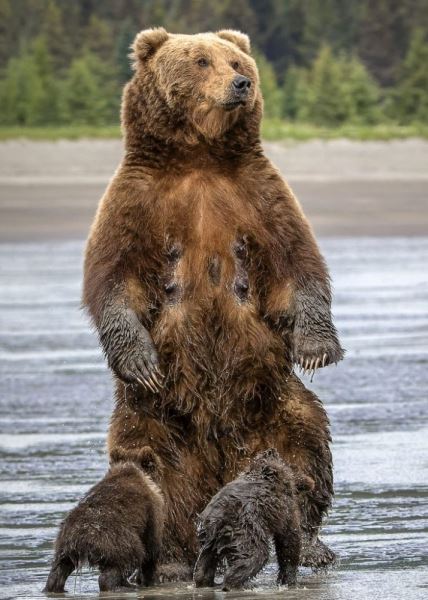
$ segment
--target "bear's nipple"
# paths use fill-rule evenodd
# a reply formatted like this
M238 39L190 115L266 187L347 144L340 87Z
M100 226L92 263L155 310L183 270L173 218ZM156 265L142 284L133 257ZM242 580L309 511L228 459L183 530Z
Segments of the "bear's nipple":
M235 275L233 287L233 290L237 298L242 302L248 300L250 288L249 278L247 272L248 252L247 245L248 241L246 236L240 236L235 241L233 245L233 250L235 266Z
M219 285L221 276L221 265L219 256L217 254L210 258L208 266L208 273L212 284L216 286Z

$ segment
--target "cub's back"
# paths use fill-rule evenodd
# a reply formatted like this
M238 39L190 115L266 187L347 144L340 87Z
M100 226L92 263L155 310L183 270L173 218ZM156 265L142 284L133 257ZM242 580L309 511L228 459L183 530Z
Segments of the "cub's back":
M76 564L87 561L91 565L95 566L102 560L112 560L117 563L119 558L123 563L138 564L144 552L140 537L148 525L152 524L162 510L163 503L161 493L151 479L132 463L114 465L104 478L92 488L69 514L61 525L56 545L57 552L69 555Z

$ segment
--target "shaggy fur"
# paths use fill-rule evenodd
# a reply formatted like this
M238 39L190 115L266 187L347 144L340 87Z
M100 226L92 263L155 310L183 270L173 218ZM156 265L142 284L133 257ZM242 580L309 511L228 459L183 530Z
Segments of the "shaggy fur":
M55 545L55 556L44 592L64 593L64 585L69 575L85 563L100 569L99 584L100 591L116 590L122 587L129 587L128 578L137 569L137 583L148 585L152 583L161 548L162 533L164 517L164 502L160 491L151 476L159 480L162 470L160 461L149 447L143 447L141 450L127 453L126 458L120 448L116 448L110 457L113 463L105 477L88 492L62 523Z
M279 569L278 583L282 584L295 585L301 550L301 517L298 499L298 490L311 490L314 485L313 480L303 475L297 475L282 460L274 448L258 454L247 469L236 479L228 484L217 493L200 516L200 525L198 533L201 550L195 568L194 579L197 587L213 586L217 565L225 560L227 565L224 577L223 587L224 591L243 587L252 578L256 576L269 559L269 543L273 537Z
M303 498L304 528L313 544L333 493L328 421L321 403L293 374L293 362L312 370L340 360L343 355L330 314L331 297L328 273L310 228L291 190L263 153L259 134L262 105L257 72L246 35L227 30L217 34L175 35L157 29L140 32L133 45L135 74L124 90L122 112L126 153L100 204L86 248L83 302L97 329L109 365L116 376L116 402L107 443L111 453L119 445L127 451L150 444L166 465L161 486L168 509L163 559L192 565L198 549L193 520L223 484L234 478L248 456L273 445L285 459L312 476L316 487ZM242 95L235 86L237 76L249 81Z

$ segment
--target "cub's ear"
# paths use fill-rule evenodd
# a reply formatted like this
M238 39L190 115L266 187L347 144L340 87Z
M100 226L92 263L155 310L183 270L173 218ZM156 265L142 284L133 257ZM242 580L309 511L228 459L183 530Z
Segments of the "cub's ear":
M115 446L110 452L109 459L110 457L110 465L112 465L121 462L125 462L131 460L129 456L129 454L124 448L120 446Z
M164 28L160 27L158 28L153 28L144 30L138 33L132 45L132 50L131 57L136 61L144 61L156 52L168 39L168 34Z
M142 469L148 474L154 477L162 475L163 469L163 464L161 460L150 446L143 446L142 448L130 449L126 449L121 446L115 446L110 452L110 465L125 462L132 462Z
M295 477L295 484L298 491L312 491L315 487L315 483L313 479L309 476L306 475L302 473L298 473Z
M249 36L236 30L226 29L225 30L221 30L216 33L217 36L230 42L233 43L240 48L243 52L247 54L251 54L251 48Z
M151 475L155 475L159 474L162 470L162 463L160 459L150 446L145 446L135 452L135 457L134 459L147 474Z

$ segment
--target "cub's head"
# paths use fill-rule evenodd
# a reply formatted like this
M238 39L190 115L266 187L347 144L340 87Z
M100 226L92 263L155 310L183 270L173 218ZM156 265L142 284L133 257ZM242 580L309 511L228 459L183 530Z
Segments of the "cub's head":
M165 108L194 127L196 131L209 139L214 139L232 127L241 114L253 111L256 102L261 100L257 67L250 53L250 44L248 36L237 31L223 30L216 33L206 33L194 35L169 34L162 28L144 30L138 34L132 46L136 76L143 84L140 92L145 93L145 88L155 88L156 94L149 90L159 104L164 103Z
M125 463L130 462L134 464L152 478L156 483L160 482L163 471L163 465L161 460L149 445L138 449L126 449L120 446L117 446L110 451L110 462L111 466L120 463Z
M285 493L291 494L295 491L309 492L313 490L315 485L314 480L302 472L298 468L285 463L275 448L270 448L255 455L250 462L247 473L266 481L268 485L276 486L280 485L283 489Z

